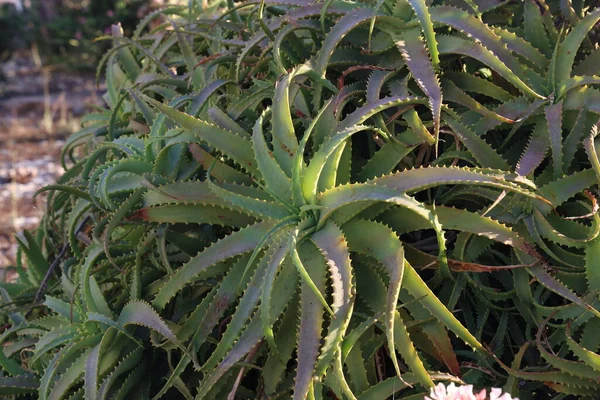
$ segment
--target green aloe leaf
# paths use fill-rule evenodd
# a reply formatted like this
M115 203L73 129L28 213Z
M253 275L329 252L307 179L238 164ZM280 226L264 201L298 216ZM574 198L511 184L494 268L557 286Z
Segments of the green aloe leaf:
M298 361L294 385L294 400L304 400L312 390L313 380L319 352L322 326L324 322L324 308L313 289L309 287L305 280L301 286L300 317L300 324L298 334L298 343L297 347ZM306 266L307 272L316 288L321 293L325 291L326 277L324 265L325 261L313 244L310 250L305 247L301 253L305 258L304 263Z
M194 282L196 276L200 274L202 271L211 267L222 261L250 252L257 246L260 240L267 232L272 224L268 222L255 224L234 233L215 243L206 249L200 254L193 258L178 270L165 284L161 289L153 301L153 305L159 309L164 308L169 301L185 286Z
M600 19L600 9L595 9L583 18L565 38L563 42L560 44L556 60L555 79L557 83L565 81L570 78L575 58L577 54L577 50L590 31Z
M434 130L434 136L436 139L436 150L439 136L442 102L442 91L439 80L434 69L439 62L438 58L436 63L437 45L434 38L428 37L428 31L425 32L430 54L433 60L433 66L425 47L421 40L420 31L417 29L411 29L403 32L399 35L392 36L413 76L420 87L427 96L429 100L429 104L433 114ZM424 3L422 0L414 3L417 3ZM425 10L425 14L428 18L428 14ZM433 28L430 33L433 34ZM428 21L430 25L432 21Z
M243 169L253 174L257 171L251 144L248 140L232 132L228 131L179 111L167 105L161 103L146 96L143 96L144 100L186 129L194 133L197 137L224 154L226 156L234 161Z
M316 375L323 375L329 365L340 350L342 341L349 324L352 314L355 297L353 283L353 275L348 244L342 230L330 221L320 230L311 236L311 240L319 249L327 263L332 284L332 304L333 316L316 367Z
M432 386L432 381L417 353L412 346L404 325L396 310L400 293L404 271L404 251L400 240L392 230L381 224L362 220L356 220L348 223L343 226L348 238L351 249L373 257L386 268L389 278L389 282L385 304L385 310L386 334L391 358L398 376L402 376L396 354L394 349L399 348L404 360L408 363L419 382L427 386ZM396 330L403 332L404 343L395 343ZM395 327L398 319L399 326Z

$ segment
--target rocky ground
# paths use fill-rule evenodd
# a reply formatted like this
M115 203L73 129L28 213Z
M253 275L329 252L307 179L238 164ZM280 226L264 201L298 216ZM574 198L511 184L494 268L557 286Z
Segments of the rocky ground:
M66 138L79 128L79 117L85 113L91 104L100 104L102 89L96 87L93 75L76 75L49 68L37 68L28 54L24 53L16 56L8 62L0 64L0 268L14 265L16 252L14 236L24 229L34 229L44 209L44 201L43 196L33 201L32 196L40 187L54 182L63 171L59 161L60 152Z

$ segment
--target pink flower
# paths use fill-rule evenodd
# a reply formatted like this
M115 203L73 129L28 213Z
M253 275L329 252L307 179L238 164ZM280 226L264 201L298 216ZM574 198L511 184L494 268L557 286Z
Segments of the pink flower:
M452 382L446 387L443 383L439 383L438 385L431 389L429 396L425 396L424 400L487 400L486 394L487 394L485 389L476 394L473 391L473 385L456 386ZM498 388L492 388L490 395L489 400L518 400L518 398L512 398L509 393L502 394L502 390Z
M490 396L490 400L518 400L518 398L512 398L510 394L506 393L502 395L502 390L498 388L492 388L491 391Z

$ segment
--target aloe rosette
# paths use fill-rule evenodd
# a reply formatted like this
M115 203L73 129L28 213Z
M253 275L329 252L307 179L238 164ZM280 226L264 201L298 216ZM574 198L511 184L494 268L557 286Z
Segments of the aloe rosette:
M5 285L2 294L8 325L0 338L1 394L49 398L318 398L379 399L395 396L422 398L439 381L490 387L505 381L505 391L518 395L542 390L581 395L597 389L598 272L595 264L600 234L594 190L600 177L597 148L598 53L590 39L600 13L585 2L560 2L560 8L542 1L507 4L468 1L452 5L413 0L371 3L283 1L235 4L192 2L152 13L142 20L131 39L113 31L114 48L106 54L107 108L85 117L85 128L68 139L62 154L67 173L49 188L49 209L38 232L20 238L23 268L18 283ZM562 31L555 28L555 8L570 26ZM163 19L156 31L146 30L152 19Z

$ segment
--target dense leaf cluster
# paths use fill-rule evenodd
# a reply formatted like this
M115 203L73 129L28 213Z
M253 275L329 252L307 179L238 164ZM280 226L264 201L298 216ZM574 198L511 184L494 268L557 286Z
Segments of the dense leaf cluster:
M107 79L106 108L85 117L84 128L69 139L63 151L64 177L47 189L49 208L39 230L22 238L19 282L2 286L6 324L0 338L0 394L23 394L42 399L195 399L420 399L436 381L465 382L479 387L500 386L522 399L564 398L567 394L596 396L600 387L600 310L600 218L596 199L600 172L597 131L600 111L600 51L595 40L600 11L589 1L470 1L381 0L376 2L276 0L240 3L200 2L155 12L142 21L130 39L113 30L114 47L103 59ZM149 31L152 20L162 23Z

